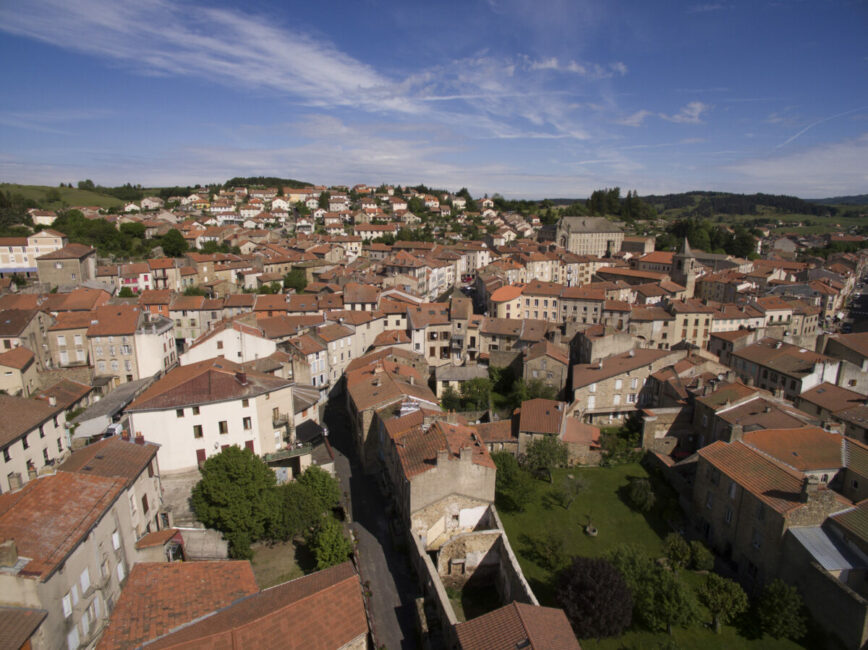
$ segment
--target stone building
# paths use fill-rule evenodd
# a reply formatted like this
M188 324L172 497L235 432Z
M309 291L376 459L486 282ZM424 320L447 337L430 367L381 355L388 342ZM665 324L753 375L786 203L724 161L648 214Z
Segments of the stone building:
M55 287L65 287L80 286L84 283L96 280L96 250L89 246L76 243L71 243L59 249L40 256L36 259L39 282Z
M562 217L558 223L556 234L556 241L558 245L571 253L601 257L613 254L620 251L624 236L622 229L604 217Z

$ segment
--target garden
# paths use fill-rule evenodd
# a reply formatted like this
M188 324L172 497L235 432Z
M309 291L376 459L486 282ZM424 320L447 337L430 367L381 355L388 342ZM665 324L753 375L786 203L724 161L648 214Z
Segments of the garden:
M565 468L551 450L542 455L531 448L521 462L506 454L492 454L498 466L497 505L505 528L525 575L542 605L564 608L584 648L839 648L815 625L805 611L796 590L776 581L752 602L738 584L713 572L714 556L700 541L688 541L681 533L685 526L675 495L663 479L636 462L593 468Z

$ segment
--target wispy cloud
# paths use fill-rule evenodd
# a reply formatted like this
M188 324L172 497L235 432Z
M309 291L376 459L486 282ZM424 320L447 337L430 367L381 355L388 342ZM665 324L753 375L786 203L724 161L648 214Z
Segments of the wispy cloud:
M689 124L703 124L702 115L713 108L711 105L698 101L693 101L684 106L678 113L671 115L660 113L660 117L670 122Z
M862 192L868 185L868 132L856 138L812 147L795 153L747 160L730 165L724 169L735 172L741 176L739 186L760 191L772 191L789 193L804 197L824 196Z
M654 114L649 110L641 109L626 117L616 120L616 123L626 126L635 127L642 126L647 117Z
M807 132L817 126L835 119L849 115L864 110L868 107L864 106L831 115L812 122L788 138L774 149L778 150L790 144L799 138Z
M617 61L602 65L597 63L581 63L574 60L562 61L555 57L535 60L523 56L525 66L532 71L553 71L569 73L592 79L603 79L618 76L623 76L627 74L627 67L623 62Z

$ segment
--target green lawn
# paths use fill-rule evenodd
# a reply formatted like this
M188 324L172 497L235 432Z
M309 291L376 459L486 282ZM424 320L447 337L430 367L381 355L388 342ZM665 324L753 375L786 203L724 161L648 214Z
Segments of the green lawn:
M96 192L74 188L0 183L0 190L7 194L19 194L26 198L32 199L46 209L60 209L67 206L97 206L106 208L114 206L120 206L124 203L117 198ZM50 203L46 201L46 195L50 189L58 190L62 201Z
M258 586L263 589L300 577L315 570L315 561L307 547L300 543L293 541L272 544L265 542L256 543L251 546L254 556L251 562Z
M638 463L607 468L591 468L556 470L552 479L556 482L569 473L585 481L586 488L567 510L557 504L550 496L551 484L535 480L533 498L523 513L500 511L501 519L527 579L542 605L555 606L552 571L539 564L539 552L534 549L533 540L551 532L563 540L565 555L599 556L618 543L627 542L640 547L652 557L662 556L662 538L671 530L665 521L676 516L672 501L674 497L667 486L659 483ZM583 647L611 650L623 648L659 648L672 640L677 648L778 648L823 647L815 638L804 646L785 640L750 639L740 635L734 626L724 626L720 635L715 635L706 625L712 618L703 610L700 620L687 629L675 629L672 638L664 633L630 631L619 638L581 641ZM633 511L621 497L631 477L649 477L655 485L659 503L646 515ZM690 571L681 571L682 578L695 589L705 578ZM599 533L592 538L583 532L589 518Z

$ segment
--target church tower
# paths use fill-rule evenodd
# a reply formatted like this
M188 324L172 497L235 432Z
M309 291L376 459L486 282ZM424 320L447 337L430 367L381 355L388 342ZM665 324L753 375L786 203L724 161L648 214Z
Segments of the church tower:
M679 251L673 256L672 269L670 274L672 281L686 287L685 298L694 298L696 275L696 267L697 261L689 245L686 236Z

